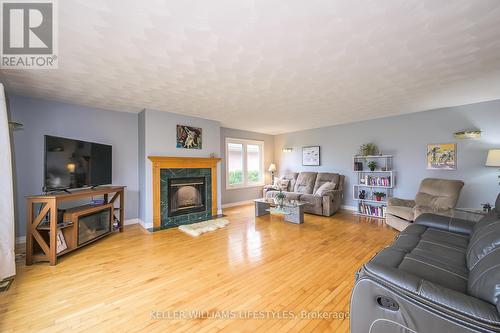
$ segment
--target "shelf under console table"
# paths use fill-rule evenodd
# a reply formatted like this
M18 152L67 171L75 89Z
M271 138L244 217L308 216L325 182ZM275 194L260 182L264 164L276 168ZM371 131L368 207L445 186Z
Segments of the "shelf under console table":
M26 265L30 265L34 262L48 262L52 265L56 265L58 257L91 243L115 231L123 232L124 220L124 196L125 186L103 186L99 188L78 190L69 193L59 192L51 194L31 196L27 196L27 225L26 248ZM102 204L93 205L89 204L78 205L62 210L58 209L62 203L76 202L93 198L102 197Z

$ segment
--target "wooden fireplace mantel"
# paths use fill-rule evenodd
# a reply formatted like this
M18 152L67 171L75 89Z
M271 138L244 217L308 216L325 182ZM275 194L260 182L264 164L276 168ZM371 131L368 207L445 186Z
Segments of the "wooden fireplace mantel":
M158 229L161 225L160 192L160 169L179 168L211 168L211 182L212 208L211 206L212 215L217 215L217 163L222 159L218 158L188 157L151 156L147 157L152 163L153 193L153 227Z

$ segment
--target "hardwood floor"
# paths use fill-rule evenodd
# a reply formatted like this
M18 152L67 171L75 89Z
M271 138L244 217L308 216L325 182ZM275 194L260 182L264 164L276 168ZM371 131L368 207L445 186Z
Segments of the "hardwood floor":
M133 332L137 331L158 332L281 332L293 331L349 332L349 320L340 318L348 311L350 294L356 270L382 248L391 242L396 233L379 220L359 217L347 212L340 212L330 218L306 215L304 225L285 224L279 216L254 218L253 206L247 205L223 210L231 224L225 228L193 238L175 229L149 233L137 225L130 226L122 233L114 234L79 251L64 256L56 267L45 264L35 264L29 267L19 264L16 280L8 292L0 294L0 332ZM187 319L168 319L175 311L206 311L201 318ZM303 312L310 316L317 315L330 316L326 319L302 318Z

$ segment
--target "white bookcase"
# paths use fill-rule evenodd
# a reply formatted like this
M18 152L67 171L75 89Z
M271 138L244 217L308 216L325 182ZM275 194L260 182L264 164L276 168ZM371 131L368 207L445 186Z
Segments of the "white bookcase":
M353 167L355 174L355 183L353 186L353 199L358 202L357 209L357 214L367 216L384 219L386 215L387 199L392 197L395 184L395 173L393 169L393 155L375 155L363 156L355 155L353 158ZM374 192L383 192L387 195L379 201L373 195ZM374 171L370 170L367 165L370 161L375 161L377 165ZM362 170L355 170L356 164L360 165L360 162L362 166ZM360 198L360 191L365 191L365 198Z

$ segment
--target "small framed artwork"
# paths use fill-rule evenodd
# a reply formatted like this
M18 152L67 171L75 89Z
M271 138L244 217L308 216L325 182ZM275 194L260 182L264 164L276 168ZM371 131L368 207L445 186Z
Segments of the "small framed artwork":
M310 146L306 147L302 147L302 165L305 166L319 166L320 164L320 146Z
M427 169L432 170L457 170L457 148L456 144L452 143L448 143L444 144L427 144Z
M202 128L193 127L184 125L177 125L177 143L176 148L192 149L202 149Z

